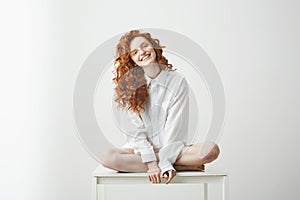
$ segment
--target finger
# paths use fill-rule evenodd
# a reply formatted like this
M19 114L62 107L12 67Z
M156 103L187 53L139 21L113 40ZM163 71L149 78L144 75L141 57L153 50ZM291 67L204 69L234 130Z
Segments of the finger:
M166 173L162 173L164 174L161 174L161 178L167 178L167 177Z
M158 183L162 182L160 181L160 177L159 174L156 174L156 178L157 182Z
M156 182L155 179L154 175L152 173L151 178L151 182L154 183Z
M156 177L154 174L152 178L153 178L153 183L155 184L157 182Z
M155 178L152 174L151 177L152 183L155 183Z
M170 182L173 178L175 174L174 175L173 170L169 170L171 171L168 171L168 178L166 182L166 184L170 183Z
M152 183L156 184L157 182L155 174L152 174Z
M156 180L154 175L152 173L151 177L152 183L154 183L155 185Z
M149 174L148 177L148 179L151 183L151 178Z
M158 174L156 174L157 183L158 183L162 182L160 180L160 175Z
M166 184L170 183L171 179L172 179L172 175L170 171L168 171L168 175L167 179Z

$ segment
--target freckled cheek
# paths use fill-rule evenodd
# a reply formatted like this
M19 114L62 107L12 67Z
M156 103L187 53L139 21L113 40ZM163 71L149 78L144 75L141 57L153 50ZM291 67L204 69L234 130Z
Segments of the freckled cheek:
M138 62L138 56L134 55L136 56L131 56L131 58L135 63Z
M153 47L149 46L145 48L145 50L150 51L154 50L153 49Z
M153 59L156 59L156 53L153 49Z

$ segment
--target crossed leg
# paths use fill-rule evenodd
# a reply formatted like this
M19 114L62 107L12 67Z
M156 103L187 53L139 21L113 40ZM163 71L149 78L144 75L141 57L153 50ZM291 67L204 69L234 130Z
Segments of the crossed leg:
M218 155L219 157L220 150L217 144L210 142L203 142L205 143L200 143L192 145L193 146L184 147L181 152L176 161L174 164L174 168L178 171L187 171L185 170L194 171L204 171L205 169L204 163L205 164L209 163L217 159Z
M174 168L178 171L184 171L188 170L199 171L204 171L204 164L209 163L215 160L218 156L220 152L218 145L212 142L203 142L205 143L200 143L189 146L183 148L175 163L174 164ZM147 168L146 164L142 163L140 155L134 154L133 149L111 149L101 154L100 158L101 164L105 167L118 171L123 172L147 172L148 168Z

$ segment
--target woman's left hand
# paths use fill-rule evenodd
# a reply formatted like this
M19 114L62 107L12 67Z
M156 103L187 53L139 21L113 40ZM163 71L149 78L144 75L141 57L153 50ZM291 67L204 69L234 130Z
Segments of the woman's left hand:
M161 177L162 178L166 178L166 184L170 183L170 182L176 175L176 171L172 170L167 170L169 171L164 172Z

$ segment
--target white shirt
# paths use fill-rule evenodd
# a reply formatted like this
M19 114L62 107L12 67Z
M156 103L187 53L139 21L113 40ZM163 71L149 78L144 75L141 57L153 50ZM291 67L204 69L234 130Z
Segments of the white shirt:
M182 75L175 71L167 70L162 70L156 78L152 79L145 75L147 81L149 97L149 101L146 102L144 111L139 115L131 111L128 111L128 116L133 126L130 128L130 123L123 123L123 129L126 125L126 144L122 147L133 148L135 152L141 154L142 162L144 163L157 160L153 149L160 149L158 154L159 160L158 165L163 173L169 170L175 170L173 166L186 142L187 143L189 114L189 95L188 93L189 87L186 80Z

